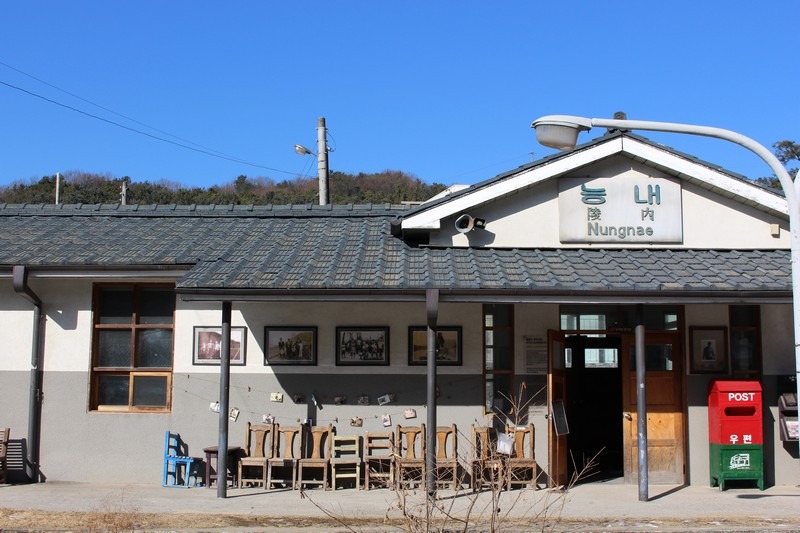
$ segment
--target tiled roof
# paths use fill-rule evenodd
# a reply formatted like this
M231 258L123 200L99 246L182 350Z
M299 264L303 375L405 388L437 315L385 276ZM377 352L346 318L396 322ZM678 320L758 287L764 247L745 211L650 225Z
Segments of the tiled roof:
M172 206L0 206L0 269L22 264L35 268L67 268L182 267L189 271L177 284L180 291L264 292L302 290L320 292L378 290L416 291L428 288L467 292L483 290L520 293L535 292L569 293L578 291L678 293L735 292L786 293L791 290L790 253L786 250L585 249L512 249L415 247L392 235L391 222L407 211L390 206L290 206L286 207Z
M573 150L555 153L534 161L522 165L515 169L501 173L495 176L464 189L459 189L432 201L426 202L412 209L407 215L408 216L431 209L437 206L451 201L462 196L467 196L480 189L489 187L526 171L553 163L572 154L587 150L620 137L627 137L693 162L703 167L709 168L748 185L768 192L779 197L785 196L783 191L772 189L749 179L745 176L689 154L654 141L646 137L626 131L616 131L611 133L606 133L578 146ZM675 173L672 169L660 167L661 170L667 173ZM639 161L645 164L650 164L646 161Z

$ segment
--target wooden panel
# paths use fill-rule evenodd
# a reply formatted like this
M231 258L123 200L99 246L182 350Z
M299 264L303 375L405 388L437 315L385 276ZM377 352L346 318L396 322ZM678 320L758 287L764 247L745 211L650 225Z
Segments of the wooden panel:
M552 402L566 399L564 355L565 351L563 334L550 330L548 334L550 372L549 373L549 399L548 404L549 412L552 413ZM557 436L552 423L552 421L548 420L549 462L550 484L556 486L565 485L568 480L568 435Z
M661 406L667 406L671 408L679 401L676 397L676 393L674 379L677 377L670 373L648 373L645 382L647 405L654 408ZM636 387L636 377L635 372L630 372L629 377L628 391L631 391L630 396L626 403L632 410L636 411L636 399L635 395Z
M662 344L671 346L672 360L672 370L647 371L645 378L646 398L647 402L648 478L651 483L663 483L682 484L685 480L685 448L682 369L683 358L679 331L646 335L646 345ZM638 481L638 421L636 401L636 373L629 363L632 359L631 348L633 344L633 335L623 340L623 364L627 377L624 381L625 420L624 447L627 451L624 458L625 482L634 483Z

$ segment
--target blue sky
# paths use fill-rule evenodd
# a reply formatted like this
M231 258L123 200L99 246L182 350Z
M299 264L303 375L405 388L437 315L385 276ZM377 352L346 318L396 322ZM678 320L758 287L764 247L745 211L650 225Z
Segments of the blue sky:
M314 157L294 154L296 142L315 150L317 117L326 116L331 142L330 169L353 173L400 169L428 182L472 184L554 152L537 144L530 123L539 116L559 113L609 118L620 109L631 119L690 123L732 129L767 146L784 139L800 141L796 47L800 4L796 0L756 2L739 0L647 2L639 1L339 2L73 1L17 0L0 3L0 185L68 171L94 172L141 181L167 180L201 188L230 182L242 174L283 180L317 173ZM754 178L772 174L763 162L743 148L718 140L640 132L650 138ZM595 130L580 135L583 142L603 133ZM238 161L203 154L210 151Z

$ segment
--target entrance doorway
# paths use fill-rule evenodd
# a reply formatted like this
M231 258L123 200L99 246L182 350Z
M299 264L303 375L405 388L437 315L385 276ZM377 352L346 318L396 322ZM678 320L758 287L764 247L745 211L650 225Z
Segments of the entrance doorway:
M625 483L636 483L638 471L638 453L636 379L634 336L628 333L602 332L568 334L551 330L549 336L550 367L549 372L549 411L558 418L556 406L564 406L563 415L567 422L561 424L562 431L557 431L556 424L549 424L549 470L552 483L557 486L578 482L590 482L624 477ZM644 356L646 367L645 381L648 436L648 471L650 483L682 484L685 480L685 439L682 368L681 332L675 331L646 332ZM583 468L588 464L593 466L587 471Z
M574 335L565 338L565 388L567 393L564 404L570 431L567 446L568 453L567 472L570 478L580 482L604 480L623 477L624 454L623 449L623 384L620 358L622 343L619 336L596 336Z

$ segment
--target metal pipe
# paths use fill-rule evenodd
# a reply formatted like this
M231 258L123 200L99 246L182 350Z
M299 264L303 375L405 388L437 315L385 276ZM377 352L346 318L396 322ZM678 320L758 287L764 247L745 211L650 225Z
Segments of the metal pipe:
M649 497L648 490L648 458L647 454L648 446L647 420L646 385L645 333L644 318L644 304L636 304L635 346L637 405L638 483L639 501L648 501Z
M437 400L436 396L437 380L436 339L436 331L439 309L439 291L435 289L427 289L426 294L427 334L427 428L425 436L426 480L426 489L429 497L434 497L436 490L436 468L435 445L437 421Z
M230 376L230 357L231 323L232 303L225 300L222 304L222 316L220 362L219 434L217 460L217 498L227 498L228 443Z
M40 446L43 372L41 366L41 339L40 328L42 316L42 301L27 284L28 269L21 265L14 265L13 270L13 286L15 291L34 304L32 332L31 367L30 380L27 443L26 474L30 481L37 483L39 479Z

